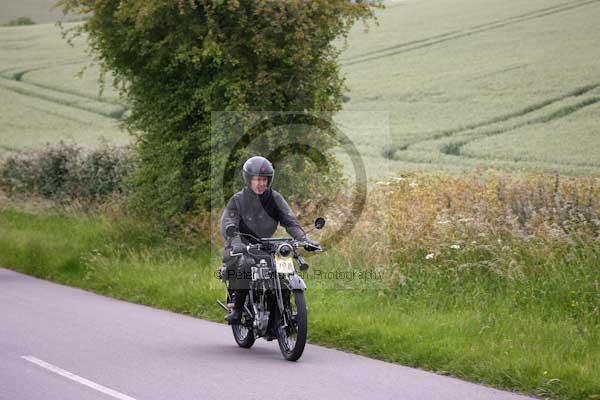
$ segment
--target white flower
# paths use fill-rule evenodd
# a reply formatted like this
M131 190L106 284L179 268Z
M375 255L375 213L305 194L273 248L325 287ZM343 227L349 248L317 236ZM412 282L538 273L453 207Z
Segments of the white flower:
M434 253L430 253L426 255L425 259L428 260L432 259L436 256L435 255Z
M417 182L415 181L413 181L408 185L413 188L418 186Z
M449 247L452 249L456 249L456 250L460 249L460 245L456 244L454 244Z

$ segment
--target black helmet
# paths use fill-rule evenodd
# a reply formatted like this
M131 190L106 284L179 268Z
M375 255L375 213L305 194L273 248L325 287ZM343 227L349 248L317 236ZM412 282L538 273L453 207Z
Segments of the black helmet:
M270 161L263 157L259 156L256 156L249 159L244 163L243 168L243 178L246 186L250 186L250 183L252 176L262 176L268 178L268 185L269 189L274 178L274 169Z

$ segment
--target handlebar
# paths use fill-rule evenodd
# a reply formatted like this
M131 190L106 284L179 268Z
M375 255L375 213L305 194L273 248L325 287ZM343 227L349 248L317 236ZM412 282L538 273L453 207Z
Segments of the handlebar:
M280 238L270 239L266 239L267 242L271 241L275 244L276 243L285 242L289 244L295 249L299 248L300 247L304 247L305 249L310 251L308 248L312 249L312 251L322 251L322 250L321 246L315 246L315 245L305 241L292 239L293 238Z
M285 242L292 246L295 250L302 246L308 251L322 251L321 246L316 246L310 243L303 241L299 241L292 238L263 238L265 239L260 239L261 243L254 244L250 244L246 245L246 250L240 253L235 253L232 251L230 251L230 256L237 256L245 254L249 254L251 250L258 250L273 251L273 245L280 243Z
M237 256L250 253L250 251L254 249L258 250L262 250L263 249L263 245L261 244L248 244L250 245L246 245L246 247L244 251L240 253L234 253L232 249L230 252L230 256L234 257Z

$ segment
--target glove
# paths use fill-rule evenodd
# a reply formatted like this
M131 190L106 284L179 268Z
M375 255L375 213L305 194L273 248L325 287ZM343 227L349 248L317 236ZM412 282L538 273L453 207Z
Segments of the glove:
M233 253L237 254L246 252L247 251L247 247L243 244L239 235L237 235L231 239L230 244Z
M305 237L304 240L305 243L304 248L308 251L313 251L320 250L320 244L317 242L313 241L307 237Z

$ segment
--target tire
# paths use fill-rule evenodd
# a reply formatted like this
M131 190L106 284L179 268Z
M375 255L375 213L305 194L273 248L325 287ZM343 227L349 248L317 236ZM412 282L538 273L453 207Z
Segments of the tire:
M246 348L251 348L255 342L255 338L254 333L252 328L245 325L250 321L250 317L244 309L240 322L240 323L231 325L234 338L239 347ZM246 298L245 306L249 306L249 295ZM228 301L230 300L228 296Z
M297 361L301 356L305 347L307 336L307 311L303 290L294 290L286 296L289 300L285 299L286 309L290 309L293 319L287 327L283 327L284 318L281 315L278 319L278 325L276 329L276 334L281 352L285 359L289 361Z

